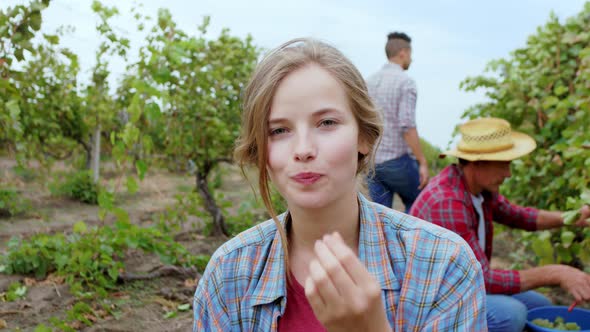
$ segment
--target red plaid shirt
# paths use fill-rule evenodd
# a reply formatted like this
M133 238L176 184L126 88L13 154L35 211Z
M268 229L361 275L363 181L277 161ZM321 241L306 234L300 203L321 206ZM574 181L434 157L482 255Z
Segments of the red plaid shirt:
M493 238L493 221L512 227L532 231L536 230L536 221L539 210L514 205L501 195L483 192L484 199L483 206L486 238L485 253L479 244L477 231L479 223L479 219L474 208L462 171L457 165L449 165L442 172L432 179L413 204L410 214L451 230L463 237L470 246L483 269L486 289L489 294L512 294L520 292L520 279L519 272L514 270L502 270L490 268Z

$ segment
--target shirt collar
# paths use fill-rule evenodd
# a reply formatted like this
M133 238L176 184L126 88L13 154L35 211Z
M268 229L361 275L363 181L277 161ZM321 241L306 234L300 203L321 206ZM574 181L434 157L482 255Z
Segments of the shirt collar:
M263 264L263 269L255 288L251 295L251 306L261 305L271 303L286 295L286 279L284 254L285 254L282 246L280 233L276 231L272 240L269 251L258 256L259 257L266 257L266 260ZM285 219L288 212L277 216L284 229Z
M394 273L392 265L394 263L389 252L391 239L386 238L385 228L392 226L386 224L387 217L384 216L387 209L377 204L369 201L359 192L360 214L359 258L367 268L370 273L377 279L382 289L387 290L398 289L400 284ZM402 250L401 246L395 249Z
M399 64L392 62L387 62L384 66L384 68L389 68L396 69L402 71L403 71L403 68Z
M358 198L360 214L359 253L359 258L367 268L370 273L377 279L382 289L398 289L400 284L394 273L388 249L388 244L384 229L383 212L359 193ZM284 253L281 243L280 233L276 231L267 255L265 264L255 289L251 294L251 306L261 305L271 303L282 297L286 297L286 281ZM283 227L287 213L277 216Z

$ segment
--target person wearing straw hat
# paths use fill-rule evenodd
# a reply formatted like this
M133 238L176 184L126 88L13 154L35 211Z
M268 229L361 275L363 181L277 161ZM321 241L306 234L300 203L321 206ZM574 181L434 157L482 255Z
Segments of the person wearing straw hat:
M511 175L510 167L511 161L526 155L536 149L536 143L531 137L523 133L512 131L509 122L498 118L480 118L467 122L459 127L461 138L456 149L444 152L441 157L448 155L458 157L458 164L449 165L433 178L417 198L411 209L410 214L456 232L464 238L473 250L483 269L487 295L487 318L489 331L522 331L526 322L527 310L544 305L551 305L549 299L532 289L548 286L559 286L573 296L577 302L590 301L590 275L567 265L549 265L522 270L509 270L493 269L489 266L492 255L493 229L492 220L510 227L533 231L559 227L563 225L562 212L541 210L531 207L522 207L511 203L499 193L499 188L503 181ZM581 218L575 222L579 226L588 226L587 220L590 216L590 207L584 206L580 209Z

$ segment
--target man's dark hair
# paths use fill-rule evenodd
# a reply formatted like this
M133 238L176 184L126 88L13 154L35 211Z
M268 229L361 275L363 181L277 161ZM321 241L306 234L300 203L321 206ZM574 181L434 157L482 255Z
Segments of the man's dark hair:
M402 32L393 32L388 34L388 40L385 49L386 55L388 59L395 56L403 49L407 48L411 48L411 38L406 34Z
M464 166L470 163L472 161L465 160L467 159L458 158L458 161L460 165Z
M485 160L481 160L471 161L465 159L459 158L458 157L458 161L459 165L464 166L468 165L469 164L480 164L485 163L490 161Z

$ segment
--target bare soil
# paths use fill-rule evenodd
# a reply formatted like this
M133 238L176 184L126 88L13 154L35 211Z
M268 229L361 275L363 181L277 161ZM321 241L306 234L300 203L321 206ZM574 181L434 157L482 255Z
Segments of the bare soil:
M169 276L121 284L119 290L100 303L84 301L91 304L96 314L88 317L93 323L89 326L82 324L73 327L80 331L140 331L144 332L169 331L187 331L192 329L192 309L180 312L177 306L191 302L199 275L189 278L178 276ZM31 208L22 215L6 219L0 219L0 253L5 249L9 239L13 237L25 238L38 233L55 233L71 231L73 224L81 220L90 225L98 225L111 222L108 218L101 222L98 217L98 207L51 195L46 186L41 184L42 180L27 182L12 172L15 162L0 157L0 182L18 189L20 194L31 202ZM35 280L32 276L10 275L0 274L0 293L5 292L12 282L18 281L27 285L26 298L12 302L0 302L0 331L3 327L9 331L33 331L37 325L44 324L51 328L50 317L66 319L66 312L78 301L69 291L63 279L50 274L45 280ZM132 222L141 225L151 225L155 216L176 202L175 195L190 188L195 181L190 176L159 170L149 173L141 183L139 192L133 196L123 195L122 199ZM193 254L211 254L226 238L203 237L199 228L203 223L194 219L177 240ZM149 272L163 265L156 256L147 256L140 252L130 252L125 260L126 272L136 273ZM233 172L225 181L221 189L232 188L228 196L243 194L238 188L249 190L248 184L239 176L238 172ZM106 181L118 180L106 171ZM103 308L105 301L110 304L109 312ZM177 312L173 317L167 318L168 312ZM58 164L55 168L66 168Z

